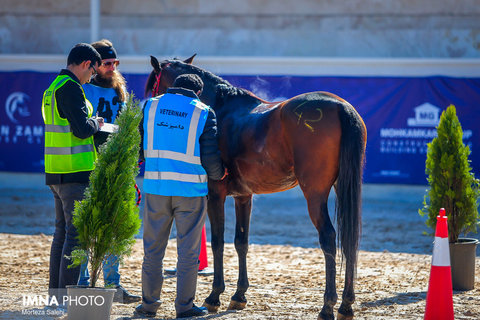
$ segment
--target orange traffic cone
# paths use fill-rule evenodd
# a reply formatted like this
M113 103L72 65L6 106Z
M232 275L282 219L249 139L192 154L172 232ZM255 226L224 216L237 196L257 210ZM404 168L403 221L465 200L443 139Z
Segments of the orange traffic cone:
M206 228L204 224L202 231L200 252L198 260L199 262L199 268L198 266L199 275L212 275L213 271L207 269L208 265L207 247L206 244ZM173 269L164 269L164 273L168 275L176 275L176 268L171 268Z
M451 273L448 234L447 217L445 214L445 209L441 207L437 220L435 237L428 291L426 299L425 320L450 320L454 319L453 300L453 294Z
M199 256L199 266L198 270L200 271L203 270L208 267L207 247L206 244L206 228L204 224L202 231L201 244L201 248Z

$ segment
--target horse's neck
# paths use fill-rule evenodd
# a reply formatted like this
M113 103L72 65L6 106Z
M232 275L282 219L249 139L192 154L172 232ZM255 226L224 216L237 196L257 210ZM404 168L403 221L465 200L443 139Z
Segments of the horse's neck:
M200 97L201 100L206 104L212 107L213 108L215 108L216 96L216 85L219 83L210 82L206 84L205 84L204 88Z

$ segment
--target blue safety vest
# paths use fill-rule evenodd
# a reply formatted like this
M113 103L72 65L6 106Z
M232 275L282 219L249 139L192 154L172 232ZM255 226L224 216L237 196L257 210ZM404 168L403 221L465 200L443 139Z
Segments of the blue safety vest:
M208 192L206 170L201 166L199 138L203 132L210 108L197 99L177 94L165 93L167 94L148 100L144 110L144 141L145 171L143 188L146 193L168 196L181 196L190 197L205 196Z
M114 123L115 120L124 103L120 101L114 88L105 88L88 83L83 85L84 92L87 98L92 104L93 108L93 114L97 114L98 111L98 116L103 117L105 122L110 123Z

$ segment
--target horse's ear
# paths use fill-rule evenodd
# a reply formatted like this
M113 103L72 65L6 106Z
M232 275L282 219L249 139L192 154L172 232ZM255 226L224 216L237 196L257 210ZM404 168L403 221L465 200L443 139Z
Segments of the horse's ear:
M187 64L192 64L194 58L197 54L195 52L195 54L183 61Z
M153 68L157 73L161 71L160 65L156 57L152 56L150 56L151 60L151 64Z

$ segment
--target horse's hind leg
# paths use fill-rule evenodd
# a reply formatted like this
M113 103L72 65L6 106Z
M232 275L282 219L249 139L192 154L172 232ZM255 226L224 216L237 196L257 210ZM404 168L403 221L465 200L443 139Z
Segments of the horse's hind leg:
M337 301L336 285L335 281L336 273L336 263L335 259L336 255L336 247L335 242L336 234L328 213L327 199L328 201L328 192L319 193L315 192L308 192L308 190L304 190L304 194L307 200L309 215L314 225L318 232L320 245L325 257L326 279L326 286L324 296L324 305L317 319L328 320L334 319L334 314L333 309Z
M348 320L353 319L353 312L352 305L355 301L354 286L355 266L354 259L347 256L346 259L345 282L342 297L342 302L338 310L337 320Z
M220 305L220 294L224 292L225 288L223 265L224 239L224 226L225 222L224 205L226 197L225 188L219 187L221 183L219 182L209 182L208 214L211 226L211 243L214 261L214 276L211 293L205 300L204 305L208 310L210 312L217 312Z
M250 196L235 197L236 226L235 233L235 248L237 252L239 263L239 272L237 284L237 289L234 295L232 296L230 304L228 308L230 310L241 310L245 308L247 301L245 294L249 286L247 271L246 257L248 250L248 240L250 219L252 204L252 195L248 195Z

